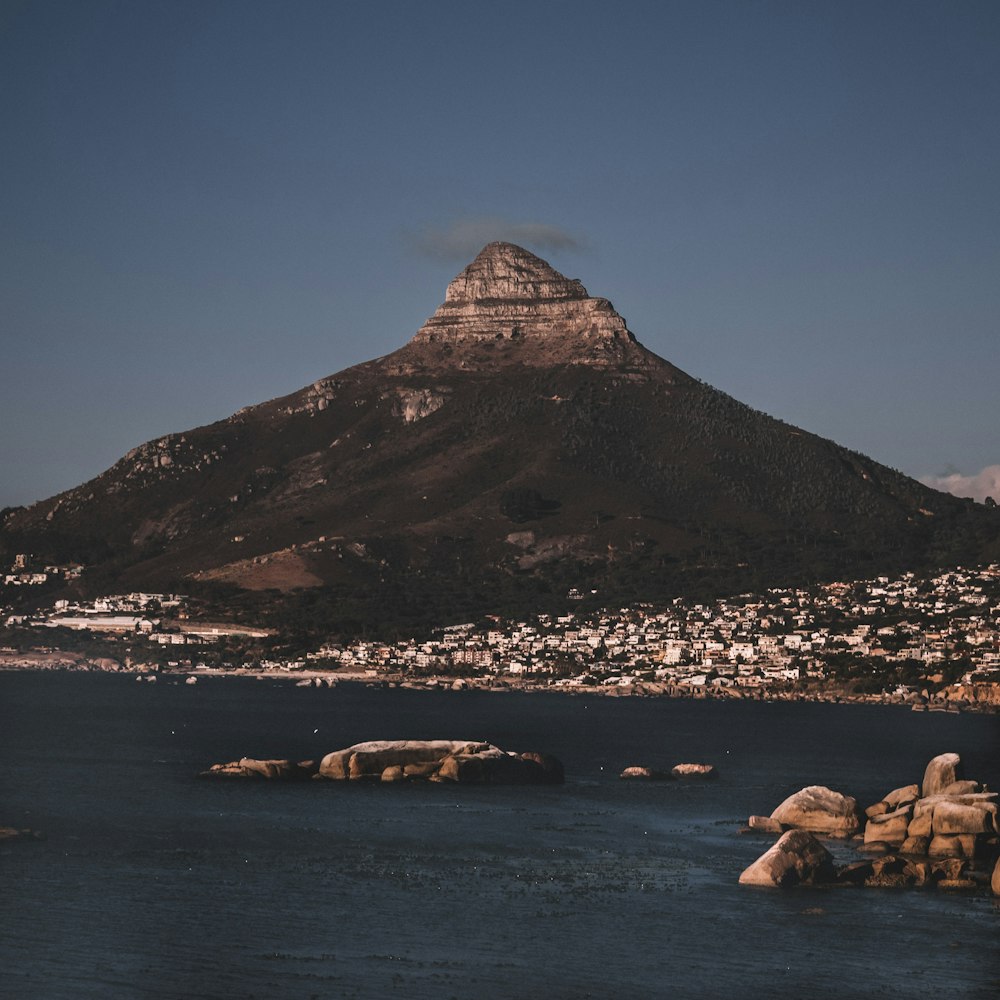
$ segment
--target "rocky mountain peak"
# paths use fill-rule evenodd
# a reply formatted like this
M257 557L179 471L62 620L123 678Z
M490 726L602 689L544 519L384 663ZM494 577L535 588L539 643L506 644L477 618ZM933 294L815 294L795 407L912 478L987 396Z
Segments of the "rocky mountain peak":
M516 342L546 341L549 347L557 340L578 347L601 347L616 343L635 341L624 321L607 299L590 296L579 280L566 278L545 261L523 248L506 242L495 242L487 245L477 256L448 286L444 302L413 337L413 344L453 344L503 341Z

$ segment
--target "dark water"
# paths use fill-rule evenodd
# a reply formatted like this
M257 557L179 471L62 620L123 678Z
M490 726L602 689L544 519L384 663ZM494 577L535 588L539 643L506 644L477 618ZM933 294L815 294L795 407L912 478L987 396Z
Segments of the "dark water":
M926 759L947 749L962 752L968 774L1000 788L997 719L857 706L738 704L506 694L381 691L352 686L317 691L269 681L203 679L198 685L144 684L113 676L0 674L0 823L44 830L47 840L0 847L0 994L14 998L536 998L629 997L994 997L1000 990L1000 910L989 896L910 890L758 890L737 886L738 875L769 843L736 831L748 813L767 813L787 794L808 783L828 784L871 802L892 787L920 779ZM562 788L376 787L199 782L193 774L211 762L247 755L307 757L370 738L466 738L555 753L567 764L568 783ZM710 784L629 784L616 776L629 763L670 766L684 760L715 762L722 776Z

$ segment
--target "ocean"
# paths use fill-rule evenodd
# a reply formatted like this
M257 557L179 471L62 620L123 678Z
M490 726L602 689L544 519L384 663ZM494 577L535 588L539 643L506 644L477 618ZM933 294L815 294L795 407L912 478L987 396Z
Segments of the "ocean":
M344 684L331 689L298 688L286 681L203 677L195 686L164 678L153 685L115 674L0 673L0 824L40 830L46 839L0 846L0 995L6 998L404 998L408 1000L759 997L995 997L1000 991L1000 905L986 894L858 888L766 890L738 886L738 876L774 839L738 833L749 813L769 813L785 796L807 784L827 784L868 804L894 787L920 780L928 758L945 751L961 752L967 775L1000 788L1000 721L995 716L913 712L897 707L608 698L543 693L427 692ZM242 756L307 758L366 739L481 738L507 749L551 752L565 762L567 782L555 787L372 786L199 781L197 771ZM709 782L624 782L617 775L628 764L668 767L684 761L713 763L720 777ZM841 861L855 856L849 844L834 846Z

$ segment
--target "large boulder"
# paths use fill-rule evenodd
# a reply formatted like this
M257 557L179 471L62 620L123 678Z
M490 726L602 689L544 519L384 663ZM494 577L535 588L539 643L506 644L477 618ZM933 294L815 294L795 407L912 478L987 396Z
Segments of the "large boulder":
M964 804L960 802L945 801L936 805L933 811L932 822L932 832L936 835L991 833L994 829L997 808L994 803Z
M912 836L908 835L901 845L900 850L903 854L924 855L928 854L929 842L928 836Z
M976 837L971 834L957 834L955 835L937 835L932 838L929 844L928 851L928 856L945 858L949 857L970 859L974 858L976 851Z
M790 796L772 812L771 818L790 828L810 831L832 837L850 837L856 833L860 825L857 802L854 798L822 786L808 786Z
M1000 858L998 858L994 868L991 880L991 889L993 894L1000 897Z
M956 753L945 753L935 757L927 764L922 783L922 796L926 797L937 794L950 785L962 779L961 757Z
M433 763L439 763L447 756L458 753L472 753L489 748L489 744L473 741L434 740L425 741L406 740L402 741L369 741L327 754L320 763L319 773L322 777L334 780L379 780L384 770L389 767Z
M978 822L983 824L981 832L997 828L997 792L980 792L955 795L934 795L920 799L915 804L912 818L908 830L908 835L912 837L930 837L933 832L939 832L933 829L934 819L939 808L945 809L944 815L951 815L956 822L958 814L971 817L971 813L963 812L967 808L984 815Z
M537 753L521 754L505 752L493 747L481 752L452 755L444 759L437 773L439 779L466 784L553 784L562 782L562 766L555 759Z
M865 827L864 838L864 843L881 842L892 844L898 847L906 840L913 806L908 805L895 811L874 816L869 819Z
M892 790L884 796L883 800L890 810L896 809L900 807L915 801L920 797L920 789L915 783Z
M790 830L781 836L778 841L740 875L739 884L775 887L785 887L800 883L812 884L831 880L836 876L832 856L814 836L805 830Z

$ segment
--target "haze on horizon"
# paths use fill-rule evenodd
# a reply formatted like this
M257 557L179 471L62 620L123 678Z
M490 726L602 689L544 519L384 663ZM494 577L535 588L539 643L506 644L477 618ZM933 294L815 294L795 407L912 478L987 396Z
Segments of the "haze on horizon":
M453 3L364 5L29 0L0 8L0 117L7 148L0 168L1 272L5 335L0 380L0 507L31 502L91 479L143 440L207 423L402 345L437 307L449 280L489 240L507 239L527 247L614 304L643 344L685 370L759 409L961 495L983 496L1000 486L999 403L995 387L1000 336L1000 128L1000 7L993 3L743 3L507 4L501 10Z

